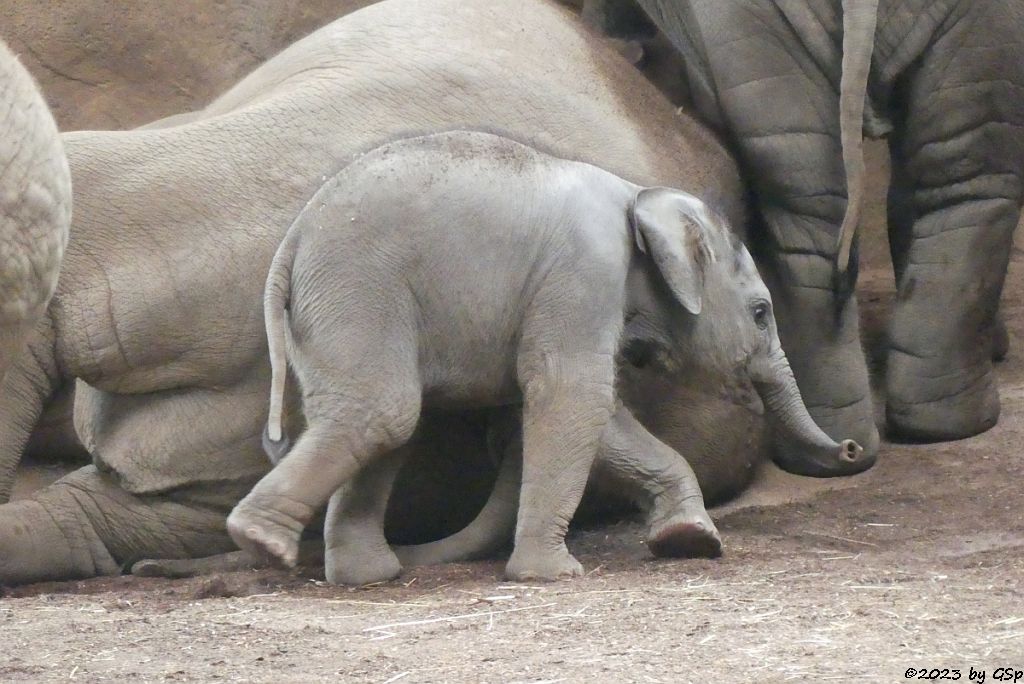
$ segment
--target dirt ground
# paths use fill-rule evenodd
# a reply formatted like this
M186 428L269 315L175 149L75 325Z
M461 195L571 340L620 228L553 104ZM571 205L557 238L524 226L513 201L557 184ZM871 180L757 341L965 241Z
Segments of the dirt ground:
M314 570L235 573L183 581L121 577L9 589L0 600L0 681L201 681L306 682L329 678L349 682L651 682L837 680L905 681L906 671L949 668L948 677L968 681L970 667L994 680L1000 667L1024 668L1024 462L1020 454L1024 428L1024 260L1014 258L1004 304L1013 346L1000 372L1004 413L996 429L971 440L928 446L885 444L877 465L864 475L840 480L803 479L766 467L756 485L738 501L712 512L725 539L725 556L715 561L652 561L634 521L574 533L569 544L589 571L585 579L535 586L503 582L500 561L411 570L400 581L356 590L326 586ZM876 346L892 290L878 238L866 247L871 267L861 277L868 347ZM881 204L875 201L869 223L881 225Z

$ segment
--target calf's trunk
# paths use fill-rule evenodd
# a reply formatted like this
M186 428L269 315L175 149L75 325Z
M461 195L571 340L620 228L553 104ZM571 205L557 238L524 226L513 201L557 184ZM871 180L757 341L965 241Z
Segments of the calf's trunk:
M788 361L781 347L777 347L767 358L755 360L750 366L751 378L766 407L775 427L778 444L775 459L780 467L795 474L819 477L828 477L854 474L867 469L874 463L875 457L864 453L863 449L853 440L835 441L822 431L807 411Z

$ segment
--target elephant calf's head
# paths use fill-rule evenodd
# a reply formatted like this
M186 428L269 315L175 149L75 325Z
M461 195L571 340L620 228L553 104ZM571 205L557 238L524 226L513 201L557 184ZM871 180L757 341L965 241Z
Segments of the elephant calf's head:
M748 374L774 420L794 448L777 456L781 466L795 473L818 476L850 474L864 470L874 462L850 439L838 444L826 435L808 414L779 338L770 295L748 250L723 221L698 199L681 191L663 188L646 188L637 194L630 214L640 259L631 274L632 313L626 327L626 351L646 348L667 365L703 371L707 378L732 377L737 371Z

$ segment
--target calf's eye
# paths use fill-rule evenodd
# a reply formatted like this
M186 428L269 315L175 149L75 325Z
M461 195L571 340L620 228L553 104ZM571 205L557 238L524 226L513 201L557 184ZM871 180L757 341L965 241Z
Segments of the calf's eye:
M769 315L770 311L768 303L763 302L759 302L752 307L752 313L754 321L758 328L763 330L767 328L769 321Z

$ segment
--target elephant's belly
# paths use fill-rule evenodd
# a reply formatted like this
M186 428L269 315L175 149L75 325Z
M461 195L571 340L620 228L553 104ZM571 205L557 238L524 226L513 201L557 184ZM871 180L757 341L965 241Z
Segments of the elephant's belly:
M506 405L521 402L521 396L517 380L513 352L493 351L489 354L479 353L463 355L451 355L449 350L433 355L430 361L422 366L423 402L424 407L448 410L472 409Z
M522 398L517 388L513 387L506 391L499 391L467 385L455 388L447 388L443 391L437 392L423 393L423 407L436 410L451 411L483 409L521 404Z

